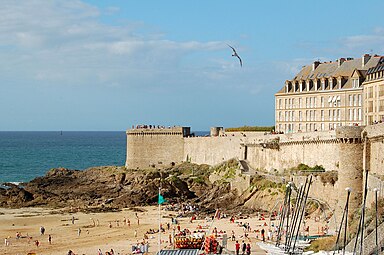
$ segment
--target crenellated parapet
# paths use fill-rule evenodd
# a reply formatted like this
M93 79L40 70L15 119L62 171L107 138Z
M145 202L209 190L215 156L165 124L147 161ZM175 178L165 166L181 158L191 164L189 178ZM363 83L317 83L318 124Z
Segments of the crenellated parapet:
M343 126L336 129L336 137L340 143L362 143L362 133L364 129L364 127L360 126Z

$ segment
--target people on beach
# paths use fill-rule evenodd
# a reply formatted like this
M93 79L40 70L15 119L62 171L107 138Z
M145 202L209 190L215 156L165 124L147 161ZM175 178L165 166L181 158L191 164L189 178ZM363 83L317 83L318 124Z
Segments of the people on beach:
M262 241L265 242L265 232L264 227L261 231L261 233Z
M246 246L246 255L250 255L251 253L251 247L249 242Z
M5 246L9 246L10 245L9 238L5 238Z
M246 249L246 244L243 239L242 243L241 248L242 246L242 255L245 255Z
M40 228L40 234L43 235L45 234L45 229L42 225Z
M78 234L79 238L81 234L81 228L78 228L78 232L77 230Z
M239 255L240 247L240 245L237 240L235 244L236 255Z
M52 244L52 237L49 233L48 239L48 243L51 244Z

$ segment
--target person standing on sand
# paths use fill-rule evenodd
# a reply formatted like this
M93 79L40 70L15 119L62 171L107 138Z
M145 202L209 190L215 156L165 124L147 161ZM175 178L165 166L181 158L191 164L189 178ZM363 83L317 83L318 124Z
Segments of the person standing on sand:
M136 239L137 235L137 230L135 230L134 232L134 236Z
M242 255L245 255L246 249L246 245L243 239L242 244Z
M78 228L78 235L80 238L81 232L81 228Z
M249 242L246 246L246 255L250 255L251 253L251 247Z
M265 242L265 232L264 227L261 231L261 233L262 241Z
M50 245L52 242L52 238L50 234L48 237L48 241Z
M235 244L236 255L239 255L240 247L240 245L237 240Z

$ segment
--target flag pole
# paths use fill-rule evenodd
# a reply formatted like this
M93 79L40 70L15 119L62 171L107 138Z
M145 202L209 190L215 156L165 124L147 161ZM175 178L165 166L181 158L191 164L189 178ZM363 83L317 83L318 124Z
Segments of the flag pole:
M161 205L160 200L161 182L159 186L158 199L158 206L159 222L159 232L158 249L159 254L158 252L159 255L160 255L161 249Z

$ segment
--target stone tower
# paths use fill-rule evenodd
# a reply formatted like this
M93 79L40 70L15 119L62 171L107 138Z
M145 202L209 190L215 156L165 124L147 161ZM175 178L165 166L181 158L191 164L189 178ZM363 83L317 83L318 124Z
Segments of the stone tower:
M351 215L355 209L359 208L362 202L363 182L363 146L361 134L363 130L363 127L357 126L344 126L336 129L336 137L339 143L339 153L340 159L339 166L338 179L339 187L337 197L338 195L338 204L335 212L339 222L346 202L347 193L346 188L349 187L352 189L349 202L349 214Z
M178 163L184 160L183 158L184 152L184 138L190 135L190 127L170 127L140 126L126 131L127 137L127 149L126 166L127 168L136 169L156 168L157 167L168 166L173 163Z

